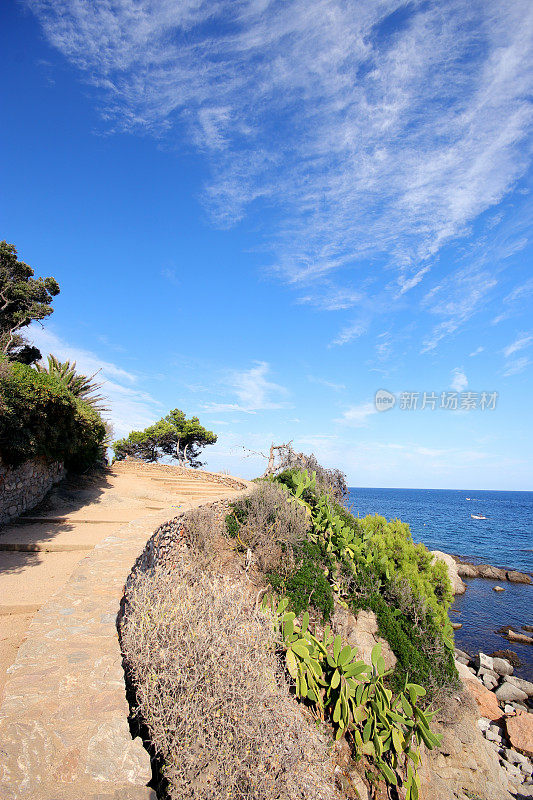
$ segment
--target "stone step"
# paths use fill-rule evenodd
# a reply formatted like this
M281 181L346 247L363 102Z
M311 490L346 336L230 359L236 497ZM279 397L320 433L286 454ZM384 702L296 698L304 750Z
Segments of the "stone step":
M115 522L105 527L98 523L92 525L85 523L80 525L67 522L62 526L55 522L47 522L40 522L25 526L11 525L0 534L0 552L47 552L54 553L65 552L88 551L105 538L121 527L121 523Z

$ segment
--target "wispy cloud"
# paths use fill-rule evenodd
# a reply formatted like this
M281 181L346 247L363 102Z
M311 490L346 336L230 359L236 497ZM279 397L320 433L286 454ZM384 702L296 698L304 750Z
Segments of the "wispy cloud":
M523 144L533 125L533 111L530 103L533 7L528 0L450 0L444 4L383 0L342 4L334 0L243 0L237 3L226 0L130 0L81 3L76 0L27 0L49 40L95 85L107 129L148 132L158 137L188 137L207 159L212 170L203 198L215 222L229 226L253 211L257 201L270 206L278 220L265 234L274 267L283 279L296 285L326 279L336 272L353 285L369 263L373 269L394 268L391 290L398 298L427 281L432 264L444 244L465 233L481 213L497 205L527 170L531 153ZM423 345L428 352L463 326L494 283L479 270L463 276L464 287L444 286L430 312L442 317ZM357 288L325 299L323 308L345 309L357 302ZM334 343L345 344L360 334L358 323L343 330Z
M507 365L503 373L505 377L513 376L522 372L532 363L530 359L526 356L511 360Z
M356 321L349 324L343 328L335 339L331 342L329 346L341 346L350 342L362 336L366 331L368 326L366 322Z
M515 341L509 344L503 351L505 357L508 358L512 355L521 350L529 346L533 341L533 335L529 334L520 334L515 340Z
M477 348L469 354L469 357L475 357L483 352L485 348L482 346L480 346Z
M286 399L288 392L286 388L267 379L270 369L269 363L264 362L258 362L248 370L230 372L223 382L229 392L236 397L237 402L208 402L203 405L204 410L215 412L238 411L248 413L255 413L259 411L274 410L286 407L287 403Z
M423 341L422 352L428 352L434 350L443 339L454 334L479 310L479 306L485 301L497 284L496 278L487 271L467 266L447 277L427 294L422 302L422 306L427 309L431 314L442 319Z
M162 405L148 393L138 386L139 380L138 376L111 362L103 360L95 352L70 344L49 329L34 325L28 331L28 339L40 349L44 357L52 353L61 360L75 361L78 369L82 374L91 375L97 374L97 379L104 383L100 390L110 411L103 415L109 418L116 438L126 435L133 429L143 429L154 422L163 412Z
M337 383L318 377L312 375L308 375L307 378L312 383L321 385L334 390L335 391L340 391L346 388L344 384Z
M353 427L361 427L366 425L370 417L377 412L374 404L370 402L365 402L360 404L351 406L343 412L341 417L334 420L335 422Z

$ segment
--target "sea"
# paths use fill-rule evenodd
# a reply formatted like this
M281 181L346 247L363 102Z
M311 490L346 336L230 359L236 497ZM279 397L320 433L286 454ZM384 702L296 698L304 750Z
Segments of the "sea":
M407 489L363 488L351 487L347 504L355 516L379 514L388 519L398 518L409 524L414 541L423 543L431 550L438 550L463 557L473 563L481 563L533 573L533 492L503 491ZM522 662L514 674L533 681L533 645L510 643L495 631L507 624L520 630L523 625L533 625L533 586L502 582L505 592L493 592L496 582L484 579L465 579L467 589L465 594L456 598L450 612L451 621L463 624L455 633L456 646L472 655L480 651L489 654L497 650L512 649ZM486 516L484 520L473 519L471 514Z

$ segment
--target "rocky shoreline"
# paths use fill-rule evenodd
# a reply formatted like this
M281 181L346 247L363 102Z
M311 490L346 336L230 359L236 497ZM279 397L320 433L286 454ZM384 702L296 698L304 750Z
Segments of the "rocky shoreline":
M496 656L490 656L481 652L473 657L457 648L455 652L457 670L465 687L477 702L479 716L477 724L487 742L496 752L501 767L518 797L533 797L533 683L513 676L514 668L509 660Z
M475 564L466 560L459 556L451 555L456 564L459 577L464 578L482 578L500 581L507 581L515 583L532 584L533 582L530 574L512 569L500 568L487 564Z

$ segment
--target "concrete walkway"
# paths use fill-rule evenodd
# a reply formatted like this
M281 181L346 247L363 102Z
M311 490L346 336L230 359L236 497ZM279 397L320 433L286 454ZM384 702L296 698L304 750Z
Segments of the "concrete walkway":
M82 489L56 490L53 502L38 513L0 531L0 680L4 685L4 697L0 712L0 796L7 799L30 798L37 800L90 800L147 798L151 795L145 787L150 778L149 758L139 739L131 740L127 720L128 713L116 623L124 584L132 566L157 526L190 508L212 500L236 496L248 483L227 477L162 468L119 464L99 483Z

